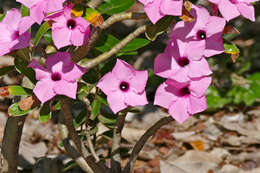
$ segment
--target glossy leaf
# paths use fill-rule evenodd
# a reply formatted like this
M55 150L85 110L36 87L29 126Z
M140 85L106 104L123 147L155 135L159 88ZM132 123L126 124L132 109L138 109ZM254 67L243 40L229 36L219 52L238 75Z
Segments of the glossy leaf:
M44 22L39 29L35 37L34 44L35 46L38 45L38 44L40 40L44 35L51 27L49 23L48 22Z
M114 14L126 11L127 10L135 3L135 0L105 0L105 2L100 5L97 9L100 13L105 14L111 15Z
M26 66L28 66L28 62L25 61L21 59L16 58L14 62L16 69L16 70L29 78L31 82L35 84L36 82L35 73L33 69L28 67Z
M41 123L45 123L49 121L51 118L52 113L50 107L50 102L48 102L44 104L43 105L41 108L39 116L39 119Z
M91 107L91 115L90 119L93 120L98 116L96 115L99 115L100 110L101 106L101 102L97 99L96 99L92 102Z
M11 95L21 96L26 95L30 95L32 94L32 90L28 89L29 88L25 88L21 86L9 86L8 88L10 96Z
M24 111L20 109L18 103L15 103L11 105L8 109L8 114L11 116L22 116L26 114L30 111L30 110L31 109L27 110Z

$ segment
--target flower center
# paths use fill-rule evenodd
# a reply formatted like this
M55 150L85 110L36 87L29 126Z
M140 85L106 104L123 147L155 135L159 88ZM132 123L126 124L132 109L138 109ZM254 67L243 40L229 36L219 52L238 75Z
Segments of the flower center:
M206 32L202 30L199 30L197 33L197 38L201 40L207 39L206 38Z
M57 72L56 72L51 75L51 79L54 81L57 81L61 80L61 74Z
M178 60L178 64L182 67L184 67L190 63L189 59L186 57L180 57Z
M129 83L128 83L124 81L120 83L120 90L125 92L129 90Z
M74 29L76 26L76 21L73 19L69 19L67 22L67 27L70 29Z
M181 96L185 96L190 94L190 91L188 87L185 87L180 89L180 94Z
M19 35L19 31L15 31L15 33L14 31L11 37L12 40L14 40L18 39Z

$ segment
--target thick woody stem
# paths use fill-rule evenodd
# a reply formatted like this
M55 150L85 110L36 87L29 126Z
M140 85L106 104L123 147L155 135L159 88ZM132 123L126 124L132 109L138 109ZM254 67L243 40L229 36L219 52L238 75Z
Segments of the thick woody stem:
M126 113L120 113L118 116L116 126L114 129L113 134L112 144L112 148L111 155L112 155L111 162L111 169L113 173L120 173L121 171L121 166L120 162L121 162L120 154L120 150L121 134L122 130L124 126L125 122Z
M145 25L138 28L133 32L130 34L120 42L113 47L112 49L107 52L104 53L93 59L86 62L85 66L88 70L95 67L99 64L103 62L109 58L113 55L117 53L125 46L131 41L138 36L146 31L146 25Z
M127 164L122 173L127 173L131 172L135 164L137 157L139 153L142 149L144 146L146 142L151 136L155 134L157 130L161 128L163 126L173 121L173 119L170 115L169 117L165 117L156 122L153 126L148 129L138 141L135 145L132 151L129 159Z

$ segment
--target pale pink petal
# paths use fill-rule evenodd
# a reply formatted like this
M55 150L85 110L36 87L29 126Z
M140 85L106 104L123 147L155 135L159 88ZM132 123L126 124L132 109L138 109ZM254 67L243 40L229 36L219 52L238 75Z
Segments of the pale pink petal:
M45 103L47 101L51 99L56 95L53 89L53 87L54 85L52 80L46 79L45 79L38 81L36 84L35 89L34 87L33 91L36 96L41 102L41 103Z
M190 80L187 74L188 74L188 69L185 67L181 67L181 68L169 77L169 78L178 82L184 83L189 81Z
M239 3L237 4L236 5L238 10L241 14L242 16L254 22L255 20L255 13L254 6L250 4L244 3Z
M27 32L34 23L34 20L29 16L25 16L27 17L23 17L19 24L19 34L23 34L23 33Z
M149 18L154 25L159 19L160 19L166 15L160 13L160 9L161 1L163 0L156 0L151 3L148 3L148 4L144 6L144 10Z
M169 108L169 113L178 123L182 123L190 117L190 114L188 112L188 101L189 101L187 97L183 97L178 99L174 102L172 102Z
M146 93L144 90L142 93L138 94L133 91L129 91L129 92L124 93L125 97L125 104L129 106L142 106L148 104L148 102L146 97Z
M1 30L0 35L0 43L3 42L11 42L12 40L12 36L13 32L8 29L8 25L6 24L0 23L0 32Z
M185 50L185 54L187 55L188 59L193 60L200 60L202 58L204 49L205 49L205 40L201 40L199 41L190 41L188 42L186 47L188 47Z
M201 97L205 95L206 91L209 86L211 82L211 77L203 77L201 78L195 79L190 82L190 84L189 89L192 95L197 97Z
M135 71L135 75L129 82L132 88L133 87L135 89L137 93L141 93L145 90L147 79L148 81L148 72L146 71Z
M33 68L36 74L36 79L39 80L46 79L50 79L51 74L50 73L49 71L44 68L34 59L33 59L28 66L29 67Z
M116 92L112 92L108 94L107 99L108 102L111 109L115 114L120 111L128 107L129 106L125 105L124 101L124 97L123 93L119 91L114 91Z
M75 28L75 29L71 31L71 35L70 40L72 44L72 45L76 46L80 46L84 44L85 34L80 31L79 28Z
M47 5L46 13L47 12L48 13L57 11L62 9L63 7L63 0L48 0Z
M176 88L176 92L180 89L188 86L189 82L185 82L181 83L174 80L168 79L165 83L175 88Z
M204 59L206 58L202 58L201 60L197 61L191 61L189 65L187 66L188 70L188 76L191 78L197 78L210 75L213 72L210 69L208 62Z
M224 46L222 38L222 33L220 33L218 34L212 35L212 36L206 39L206 46L204 51L204 55L207 57L210 57L215 55L220 54L224 52Z
M157 89L155 94L154 103L156 105L158 105L167 109L169 108L171 103L174 101L176 101L178 97L173 93L176 93L176 89L175 91L174 86L172 87L166 84L167 83L162 83Z
M119 90L120 81L116 78L112 72L109 72L103 76L99 81L97 85L97 87L101 89L107 96L110 92Z
M44 10L46 7L46 2L44 1L40 1L40 2L30 8L30 15L33 20L39 24L41 24L41 23L43 20L45 16Z
M10 52L10 42L5 42L1 41L0 44L0 56L4 55Z
M212 15L209 19L209 21L206 26L206 29L207 37L209 37L217 33L222 33L224 29L226 22L224 18L213 16Z
M30 8L34 5L41 1L44 1L42 0L16 0L16 1L21 3L25 5L26 7Z
M11 28L14 30L18 30L18 26L20 21L22 18L22 16L19 10L14 8L13 8L9 10L8 10L5 17L4 18L2 22L2 23L6 24Z
M169 57L169 55L165 53L161 54L159 54L154 61L154 73L159 76L166 78L168 78L174 73L179 70L180 67L179 66L174 58Z
M67 52L58 52L48 57L46 61L46 67L49 71L54 72L66 73L72 69L73 67L73 63L72 63L70 54Z
M65 28L59 28L61 29L56 28L52 30L52 36L55 46L59 49L66 46L71 45L70 39L71 37L71 30L67 29L69 28L63 27Z
M76 64L74 65L73 66L73 67L65 71L69 71L66 73L62 74L62 76L65 80L73 82L74 81L75 81L81 77L86 71L86 69Z
M180 39L185 40L188 36L192 35L191 36L195 34L195 32L193 28L195 24L195 22L186 22L180 21L176 23L172 31L171 32L170 37L176 39Z
M223 17L228 21L234 18L239 16L240 14L235 4L231 3L230 0L221 0L218 5L219 10Z
M58 81L54 82L54 92L59 95L64 95L71 98L75 99L76 98L77 88L77 82L70 82L63 80Z
M118 78L117 79L121 80L126 81L130 80L134 75L135 71L129 64L119 59L117 59L116 65L114 67L112 71L113 75L114 75Z
M31 35L28 31L24 33L18 37L19 38L13 41L18 41L18 43L13 46L12 49L13 50L21 49L24 48L28 47L30 42Z
M206 98L205 96L199 98L191 95L189 97L189 101L188 112L191 114L195 114L203 111L207 109L207 105Z
M83 18L82 17L78 17L74 19L76 22L78 27L76 28L78 29L83 33L89 32L87 30L91 29L90 28L90 23Z
M160 12L163 14L167 15L178 16L182 15L182 11L183 1L181 0L163 0L160 7Z
M192 14L195 18L195 21L194 30L199 30L204 29L208 21L210 16L208 11L204 7L192 5L192 9L190 10L191 16Z

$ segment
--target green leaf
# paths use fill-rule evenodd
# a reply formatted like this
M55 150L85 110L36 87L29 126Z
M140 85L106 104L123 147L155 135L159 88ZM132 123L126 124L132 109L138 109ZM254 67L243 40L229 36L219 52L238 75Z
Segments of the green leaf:
M101 113L98 117L98 120L102 123L106 125L111 125L116 124L116 119L117 117L113 114L107 114L101 115Z
M221 96L218 90L214 86L210 86L207 91L206 96L208 109L211 110L219 109L224 107L225 105L229 103L229 100L221 97Z
M21 5L21 10L20 8L22 16L24 17L25 16L29 16L30 15L29 12L29 8L25 7L27 6Z
M138 55L138 52L136 51L132 51L134 52L121 52L116 55L117 57L124 56L131 56Z
M14 70L14 66L9 66L1 68L0 69L0 76L4 75L9 72L13 70Z
M75 161L71 160L73 161L70 161L64 165L64 169L63 167L62 172L66 172L72 169L77 166L77 162L76 164Z
M151 42L150 41L146 39L141 38L137 38L133 40L129 43L123 48L119 51L121 52L125 52L134 51L147 45Z
M79 127L85 122L86 118L86 110L82 110L76 117L73 121L74 127L77 128Z
M98 73L96 69L94 69L96 68L92 69L86 72L82 77L83 80L88 83L93 84L97 83L98 81Z
M97 99L96 99L92 102L91 107L91 113L92 111L90 119L93 120L98 116L96 115L99 115L101 104L101 102Z
M97 9L100 13L105 14L111 15L114 14L126 11L127 10L135 3L135 0L105 0L105 2L100 5Z
M52 31L50 30L48 31L44 34L44 38L49 44L53 42L52 37Z
M96 95L96 99L100 101L102 103L107 106L109 106L109 105L106 99L98 95Z
M225 53L233 55L239 54L240 52L236 45L235 44L231 44L225 43L224 44Z
M16 69L16 70L29 78L31 82L35 84L36 82L35 73L33 69L28 67L26 66L28 66L28 62L25 61L19 58L16 58L14 62Z
M30 110L31 109L24 111L19 108L19 107L18 103L15 103L11 105L8 109L8 114L11 116L21 116L27 114Z
M26 95L30 95L32 94L32 90L30 89L19 86L9 86L8 88L10 96L11 95L21 96Z
M35 37L34 44L35 46L38 45L39 42L42 37L51 27L48 22L44 22L39 29Z
M2 13L4 14L0 14L0 22L3 20L6 14L6 12Z
M174 17L172 16L166 16L164 17L158 21L155 25L148 26L146 31L145 34L148 39L152 41L154 41L157 37L159 35L163 33L172 23L174 19Z
M50 102L46 102L41 108L40 112L39 119L41 123L45 123L49 121L51 118L52 113L50 107Z
M55 110L61 110L61 103L59 102L57 102L54 107Z
M110 35L101 35L99 41L97 43L95 48L101 52L106 52L108 51L118 43L119 43L119 40L112 35L108 34Z

